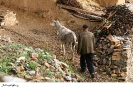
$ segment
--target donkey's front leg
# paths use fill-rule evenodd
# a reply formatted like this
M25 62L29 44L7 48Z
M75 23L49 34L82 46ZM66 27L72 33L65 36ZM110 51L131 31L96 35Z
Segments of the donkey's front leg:
M57 29L56 34L59 35L59 31Z
M65 50L65 46L66 45L62 44L63 48L63 55L65 55L66 51Z

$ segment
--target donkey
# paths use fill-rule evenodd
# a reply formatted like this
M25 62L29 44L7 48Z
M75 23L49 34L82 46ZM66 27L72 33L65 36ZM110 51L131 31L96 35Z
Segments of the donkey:
M54 26L57 30L57 35L58 35L61 42L61 49L63 49L63 55L65 55L66 51L65 52L65 47L68 46L71 51L72 55L72 58L71 58L73 62L74 58L74 53L75 47L77 43L77 38L75 33L71 30L60 24L60 22L58 21L53 20Z

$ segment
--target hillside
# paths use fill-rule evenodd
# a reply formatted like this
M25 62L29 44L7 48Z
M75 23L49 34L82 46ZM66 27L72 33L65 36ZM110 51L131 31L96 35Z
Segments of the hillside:
M6 37L10 37L11 40L16 44L22 44L30 47L31 45L33 48L37 48L46 49L50 52L52 51L57 57L57 59L64 62L68 64L70 64L70 62L69 60L65 60L60 51L60 42L57 35L56 36L56 31L52 26L52 19L58 20L62 21L64 25L74 31L78 35L82 28L81 28L83 24L87 24L92 28L99 23L90 22L87 20L80 19L75 17L72 15L67 11L56 6L55 0L23 0L20 5L19 3L21 2L19 0L0 0L1 1L2 1L1 4L0 8L2 9L14 11L17 15L17 19L19 22L19 24L15 26L11 27L6 27L1 29L0 31L0 35L5 35ZM108 76L103 73L98 72L97 76L94 80L90 79L88 72L87 70L85 74L82 74L86 77L84 81L89 82L113 82L118 81L113 78L108 77ZM75 62L73 63L71 63L71 67L77 72L78 72L79 66L79 57L76 53L75 55ZM6 43L1 41L1 44L6 45L7 45ZM95 70L97 71L97 67Z

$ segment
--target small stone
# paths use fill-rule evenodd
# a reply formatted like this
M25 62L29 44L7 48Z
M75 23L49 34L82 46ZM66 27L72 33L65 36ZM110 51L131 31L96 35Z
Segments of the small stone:
M36 53L32 53L31 56L33 58L38 58L40 56Z
M107 73L106 72L102 72L102 74L106 75Z
M71 74L72 73L68 72L67 71L66 76L71 76Z
M117 72L114 70L112 70L112 73L115 74Z
M17 71L21 71L21 72L25 71L24 67L22 66L17 66L16 69Z
M39 80L39 81L44 79L45 78L39 75L37 75L33 78L38 80Z
M97 60L96 61L99 59L95 54L93 60Z
M44 80L46 82L47 82L52 78L46 77L45 77Z
M56 59L56 55L53 55L52 58Z
M111 74L112 77L117 77L117 74Z
M112 59L113 60L117 60L118 62L121 58L121 56L120 52L113 52Z
M50 65L46 62L45 61L45 66L49 68L51 65Z
M114 65L121 67L126 67L128 65L124 62L116 61L114 61Z
M33 76L34 74L35 76L35 71L31 70L33 71L29 71L29 74Z
M125 72L121 72L120 75L122 77L126 77L127 75Z
M28 75L25 75L24 78L28 81L32 79L32 77Z
M72 73L71 72L71 77L74 78L76 78L76 74Z
M126 79L126 77L118 77L119 80L125 81Z
M70 81L73 79L69 76L65 76L65 78L64 76L65 80Z
M81 77L80 76L76 74L76 79L80 79Z
M61 62L61 66L65 68L68 68L68 65L65 63Z
M77 79L76 78L72 78L72 82L77 82Z
M55 71L55 67L54 66L50 66L49 68L53 73Z
M24 62L25 61L25 57L19 57L21 58L17 58L17 62Z
M125 67L121 69L123 72L127 72L127 68Z
M15 66L14 63L9 63L9 66L13 66L14 67Z

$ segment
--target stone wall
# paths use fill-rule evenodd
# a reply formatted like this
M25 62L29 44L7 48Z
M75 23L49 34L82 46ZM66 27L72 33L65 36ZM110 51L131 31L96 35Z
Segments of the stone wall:
M98 68L100 73L110 75L112 77L116 78L120 81L126 81L126 80L128 76L128 72L130 72L127 68L132 64L129 64L129 60L130 62L132 58L132 54L131 50L132 46L132 42L131 42L130 38L126 37L115 36L109 35L110 36L99 38L101 39L98 39L96 47L96 54L94 58L94 62L95 68Z

